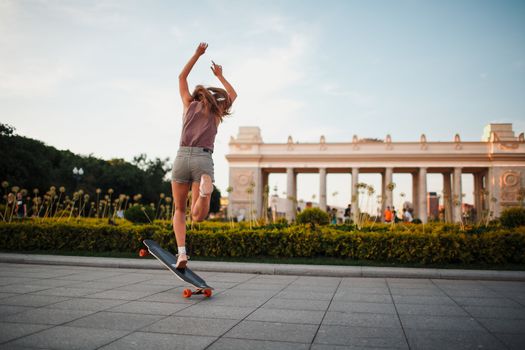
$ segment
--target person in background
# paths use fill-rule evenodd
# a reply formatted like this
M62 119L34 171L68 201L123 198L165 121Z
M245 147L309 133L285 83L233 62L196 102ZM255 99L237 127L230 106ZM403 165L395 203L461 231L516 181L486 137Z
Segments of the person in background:
M393 214L391 210L390 206L387 206L387 207L384 212L384 220L387 224L388 223L392 222L393 216Z
M344 215L344 223L349 223L351 219L351 204L348 204L347 208L345 208Z
M404 208L403 211L403 221L406 222L412 222L413 218L412 215L409 210L408 210Z
M21 192L18 192L17 195L16 205L16 209L17 217L20 218L25 218L27 215L27 206Z

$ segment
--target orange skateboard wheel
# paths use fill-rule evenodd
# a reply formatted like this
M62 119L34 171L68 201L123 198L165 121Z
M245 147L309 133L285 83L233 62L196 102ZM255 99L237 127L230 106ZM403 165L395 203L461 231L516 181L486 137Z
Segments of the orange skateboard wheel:
M145 249L140 249L139 254L140 257L144 257L148 255L148 251Z
M209 296L210 298L212 294L212 290L210 289L205 289L203 292L204 296L209 298Z
M189 289L184 289L183 292L183 296L184 298L188 298L191 297L192 293L193 292Z

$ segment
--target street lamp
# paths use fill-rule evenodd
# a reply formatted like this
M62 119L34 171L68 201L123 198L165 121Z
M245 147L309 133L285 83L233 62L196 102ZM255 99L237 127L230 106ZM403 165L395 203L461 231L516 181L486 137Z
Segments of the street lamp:
M82 168L78 168L78 170L75 166L73 169L73 175L76 180L76 186L78 189L79 182L84 173L83 169Z

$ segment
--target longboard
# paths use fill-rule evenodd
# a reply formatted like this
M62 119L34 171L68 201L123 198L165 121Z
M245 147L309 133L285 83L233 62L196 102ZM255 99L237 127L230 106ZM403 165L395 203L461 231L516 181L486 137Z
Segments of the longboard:
M207 285L207 283L199 276L187 267L183 269L177 269L176 267L177 258L167 251L161 248L159 244L152 240L144 240L143 242L147 247L149 252L171 271L181 280L194 286L197 290L184 289L183 294L184 298L188 298L192 295L197 294L202 294L207 297L211 297L213 288Z

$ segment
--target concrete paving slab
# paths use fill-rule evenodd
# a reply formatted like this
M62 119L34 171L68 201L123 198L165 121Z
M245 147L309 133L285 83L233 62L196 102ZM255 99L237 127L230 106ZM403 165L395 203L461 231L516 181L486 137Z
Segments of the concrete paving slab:
M356 327L374 327L397 328L401 328L401 324L397 315L366 313L356 313L334 312L331 311L326 313L326 315L323 321L323 325L334 325Z
M164 303L157 302L131 301L106 310L109 312L121 312L138 314L157 315L163 315L168 316L173 314L188 307L188 304Z
M390 295L390 291L388 287L387 286L375 287L365 287L347 286L343 286L338 289L338 292L336 296L360 294L364 294L371 295L369 294L378 295Z
M315 344L340 345L350 346L373 347L392 347L402 349L408 349L408 344L401 328L384 328L362 327L352 327L329 325L322 324L314 341Z
M319 325L321 322L325 313L324 311L293 310L287 309L277 309L261 308L253 312L246 320L257 321L273 322L286 323L311 324Z
M187 307L183 310L176 313L176 316L183 316L205 318L219 318L239 320L243 319L255 310L255 307L224 306L218 305L214 305L216 304L212 301L206 302L199 303L195 305Z
M525 330L525 320L521 319L517 320L518 319L510 319L482 318L476 319L491 332L498 333L524 334Z
M93 313L89 311L67 310L42 308L37 308L12 315L0 315L0 319L2 322L19 323L33 324L56 325L72 321Z
M403 349L405 348L383 347L379 347L359 346L351 346L345 345L347 346L339 345L333 345L317 344L313 344L310 349L311 350L398 350Z
M42 347L62 350L93 350L112 341L122 337L129 332L122 331L95 329L57 326L16 340L10 345L32 347L37 348Z
M8 341L41 331L50 327L46 325L33 324L29 323L25 324L20 324L0 322L0 343L8 342Z
M525 344L525 333L518 334L498 333L494 333L495 336L506 345L509 349L514 350L522 350L523 348L523 344Z
M484 328L475 319L468 317L437 316L425 316L403 315L399 315L403 326L406 329L429 330L438 330L461 331L467 331L471 332L478 331L484 331Z
M438 305L453 306L457 303L452 299L446 296L418 296L396 295L392 295L393 300L395 304L411 304L434 305Z
M96 294L90 294L88 298L101 299L107 299L128 300L135 300L146 297L157 293L153 291L129 291L117 290L113 290L109 290L95 293Z
M93 311L100 311L120 305L127 302L124 300L99 299L79 298L74 298L68 300L50 305L47 307L51 308L70 310Z
M224 289L235 287L236 290L250 290L269 291L276 292L282 290L285 286L286 285L278 284L273 284L255 283L252 281L248 282L245 282L237 285L235 284L221 284ZM214 282L214 288L218 289L218 284Z
M213 303L216 305L230 306L251 307L258 307L266 303L271 297L261 297L237 296L231 296L219 294L215 294L213 298Z
M269 298L277 294L280 291L268 290L261 290L241 289L235 288L233 289L229 289L221 293L222 296L227 297L235 297L240 296L244 297L265 298Z
M399 288L391 287L390 291L392 295L415 296L432 296L437 297L446 295L445 293L434 286L435 287L425 288Z
M217 337L222 335L233 327L233 326L239 322L237 320L225 319L202 318L183 316L185 317L175 316L170 316L161 320L142 329L142 331L148 332L193 335L200 335L213 336Z
M25 294L16 295L11 297L5 298L0 300L0 304L4 305L25 306L38 307L45 306L53 304L64 301L70 299L67 297L51 296L39 295Z
M135 332L101 348L101 350L142 350L146 349L165 350L171 350L175 349L179 350L193 350L206 349L217 337L168 334L151 333L141 332Z
M369 294L361 292L360 293L356 293L351 290L346 289L344 290L339 289L335 294L333 298L334 301L338 301L345 302L343 301L358 302L362 302L385 303L392 303L392 297L387 290L386 294Z
M393 303L375 303L365 302L333 301L329 307L329 311L344 312L351 313L349 312L366 313L391 314L397 314Z
M274 297L264 304L262 308L280 309L291 310L301 310L322 311L326 311L330 303L330 300L324 300L300 299L300 294L297 299L283 299Z
M477 332L460 332L452 330L440 331L429 331L408 329L406 332L411 349L418 349L441 350L445 349L449 350L470 349L506 349L503 343L495 337L495 336L483 331Z
M66 326L84 328L90 328L112 330L127 330L131 331L139 329L162 319L165 316L157 315L151 315L113 312L102 311L84 317L75 321L66 324Z
M12 315L26 311L35 309L35 307L18 306L4 305L0 305L0 315L9 316L7 315Z
M207 349L214 350L230 350L234 349L239 350L309 350L310 344L301 343L283 342L264 341L258 340L239 339L229 338L225 338L223 337L218 340Z
M297 285L315 286L332 287L337 287L340 283L341 279L339 278L327 277L305 276L301 276L295 280L290 284Z
M12 284L10 285L5 285L1 287L0 288L0 292L11 293L19 293L17 294L29 293L42 290L49 289L51 288L48 286L37 285L19 284Z
M0 292L0 299L9 297L17 295L17 293L6 293Z
M468 313L474 317L479 318L484 318L507 319L525 320L525 307L518 307L514 308L508 307L492 307L470 306L465 306L464 308Z
M244 320L224 335L226 337L231 338L261 340L278 341L282 342L285 341L300 343L311 343L314 337L318 327L317 325L266 322L252 321Z
M81 297L100 292L100 290L95 289L81 288L61 287L57 287L59 288L54 288L42 290L41 291L33 292L30 294L37 295L59 296L66 297Z
M287 299L295 299L299 298L309 300L330 300L333 298L334 292L323 292L315 291L304 289L300 290L286 290L279 293L275 295L276 298Z
M157 293L141 298L136 301L148 301L168 303L182 303L190 305L198 302L197 298L189 299L181 299L182 293L183 288L176 288L163 292Z
M456 305L433 305L411 304L396 304L396 308L399 315L416 315L420 316L424 315L435 316L453 316L468 317L469 315L464 309Z
M461 306L473 306L494 307L516 307L518 308L523 306L519 303L506 297L501 296L496 298L489 298L467 297L451 297L451 299Z

